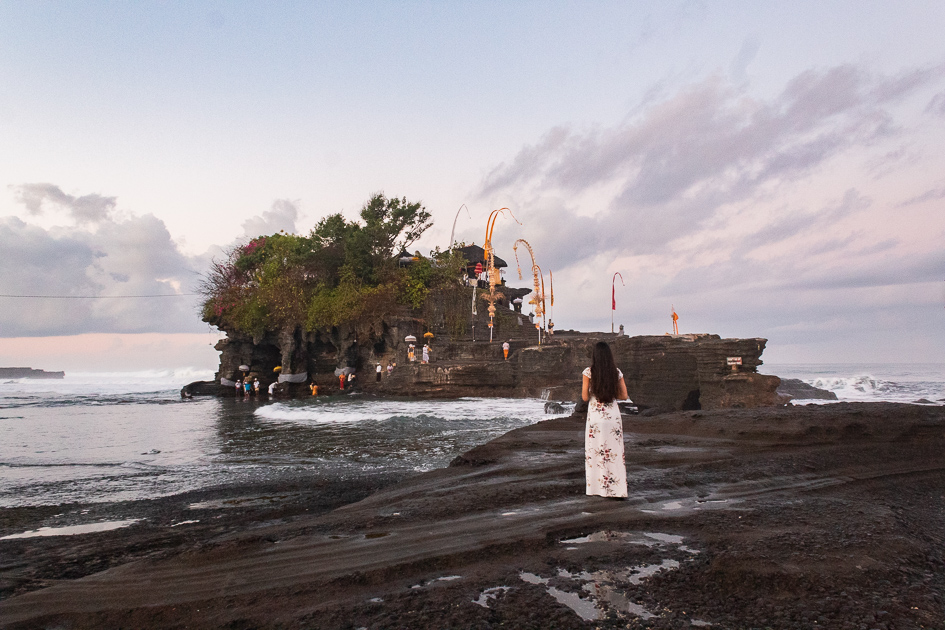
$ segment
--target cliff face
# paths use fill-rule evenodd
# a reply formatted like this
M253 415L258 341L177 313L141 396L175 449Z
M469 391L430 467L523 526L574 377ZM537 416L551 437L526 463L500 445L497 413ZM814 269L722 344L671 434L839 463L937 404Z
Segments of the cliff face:
M323 394L339 390L335 369L344 366L354 370L358 389L385 395L425 397L499 396L517 397L549 395L554 400L578 400L581 392L581 371L590 364L590 348L598 341L609 341L624 376L631 399L641 407L680 410L755 407L779 404L777 377L757 374L766 339L722 339L717 335L642 336L628 337L602 333L561 332L537 344L537 331L527 318L505 310L497 319L492 342L488 342L488 327L483 321L474 342L471 337L444 343L433 338L430 364L420 364L421 331L410 317L390 322L366 343L358 343L355 331L334 331L331 337L309 333L273 334L256 340L235 338L220 341L221 365L216 381L242 378L241 365L249 367L249 377L258 377L265 388L277 375L272 368L283 365L283 372L300 375L319 384ZM278 395L299 395L306 393L305 384L281 383ZM405 335L417 335L416 362L409 362ZM509 341L511 349L508 361L503 359L502 341ZM729 357L740 357L741 365L734 371L728 364ZM382 380L376 381L376 364L382 364ZM397 365L389 377L386 368L388 363Z

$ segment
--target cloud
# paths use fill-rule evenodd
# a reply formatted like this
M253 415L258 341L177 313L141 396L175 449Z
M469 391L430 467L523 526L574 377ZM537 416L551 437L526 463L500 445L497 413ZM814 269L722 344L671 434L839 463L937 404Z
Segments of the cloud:
M643 321L672 302L702 311L702 322L753 335L790 328L791 321L818 321L831 311L840 320L857 321L858 311L888 318L892 307L913 313L921 300L907 288L930 282L945 264L932 235L945 233L945 219L930 219L921 202L942 199L941 183L927 178L940 172L931 161L938 152L922 110L940 106L936 99L927 108L924 93L940 91L945 69L941 64L882 76L854 64L806 71L791 79L774 97L758 98L749 86L717 74L647 101L618 124L580 129L558 125L485 174L476 194L485 205L513 207L525 225L521 232L534 245L541 268L554 269L559 295L610 294L610 274L620 269L628 281L625 317ZM566 296L556 308L556 320L593 328L592 306L585 298L570 307ZM892 294L907 300L898 306L874 306L868 300ZM758 46L747 41L736 65L750 61Z
M273 201L272 207L268 210L243 222L242 226L245 236L251 238L262 235L270 235L282 230L293 234L296 230L296 223L299 217L298 202L284 199Z
M904 207L945 198L945 186L943 186L928 190L918 195L912 197L900 203L898 207Z
M745 39L738 53L731 63L730 69L730 73L734 80L740 82L746 78L746 71L749 65L753 62L761 48L761 44L756 37L750 37Z
M685 234L699 232L724 206L745 201L762 193L766 188L799 182L848 151L865 147L899 133L887 108L943 74L941 67L886 77L873 75L856 66L844 66L802 73L790 81L778 96L767 101L749 97L744 90L715 75L645 109L638 117L610 128L579 131L559 126L547 132L538 143L524 147L511 161L500 165L486 175L478 191L479 198L512 197L540 211L543 223L558 233L563 224L581 230L585 225L598 232L596 248L652 251ZM560 200L596 197L598 211L576 221L571 204ZM635 226L636 236L628 243L621 231L601 228L617 225Z
M0 297L0 335L5 337L65 335L93 332L195 332L203 329L198 317L195 297L145 298L117 297L112 296L168 295L192 293L200 269L177 248L163 222L151 215L114 219L107 212L100 215L94 225L42 228L15 217L0 218L0 294L19 296L95 296L99 299L56 299ZM38 199L41 206L49 198L56 199L58 187L18 186L30 204ZM92 196L76 198L66 195L64 201L82 209L78 201ZM105 207L114 207L114 197L110 201Z
M17 201L23 204L31 215L41 215L47 205L52 205L63 209L78 223L84 224L97 223L108 218L116 206L116 198L102 196L94 193L78 197L66 194L57 186L47 183L31 183L13 187Z
M73 197L52 184L24 184L11 187L17 200L27 209L26 220L14 216L0 219L0 294L20 296L94 296L50 299L0 297L0 337L54 336L93 333L190 333L207 331L199 316L199 296L192 295L213 257L225 256L228 247L213 247L202 255L184 256L162 220L151 214L140 216L116 211L116 198L93 194ZM245 242L246 238L281 231L294 232L299 215L298 201L276 200L268 210L243 222L245 237L231 243L229 247ZM64 210L75 225L44 227L28 222L29 218L42 215L49 209ZM180 297L114 297L155 295Z
M945 117L945 92L942 92L935 95L928 104L925 112L942 117Z

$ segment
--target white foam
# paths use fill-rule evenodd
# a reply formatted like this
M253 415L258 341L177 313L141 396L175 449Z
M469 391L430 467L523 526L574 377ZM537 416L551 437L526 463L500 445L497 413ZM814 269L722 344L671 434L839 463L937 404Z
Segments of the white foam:
M674 535L662 533L644 532L644 536L669 544L681 544L685 540L683 536Z
M497 398L492 399L464 398L457 400L417 400L401 401L377 399L352 401L348 399L338 400L325 397L288 402L279 402L262 406L254 411L258 418L274 422L286 422L299 424L346 423L395 420L399 418L425 416L445 420L487 420L497 418L517 418L537 422L544 418L542 402L537 399L519 399Z
M44 399L60 397L91 396L111 396L125 394L160 392L178 392L183 385L200 380L211 380L215 377L212 371L186 367L163 370L146 370L131 372L66 372L64 379L21 379L0 381L0 398L13 397L25 395L40 396Z
M797 378L815 387L834 392L840 402L902 402L911 403L921 399L926 399L940 404L945 395L945 364L788 364L779 366L765 365L765 373L775 374L783 378ZM833 401L818 399L796 399L793 404L828 404Z

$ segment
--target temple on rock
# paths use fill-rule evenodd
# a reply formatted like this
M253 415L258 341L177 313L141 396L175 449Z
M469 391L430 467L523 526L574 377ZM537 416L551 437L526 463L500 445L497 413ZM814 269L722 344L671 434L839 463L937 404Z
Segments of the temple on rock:
M322 395L341 392L340 374L354 374L357 389L382 395L426 397L494 396L577 400L580 395L582 370L589 364L589 348L599 340L610 341L633 401L642 409L700 409L778 405L778 378L757 373L766 339L722 339L718 335L702 334L625 337L621 334L551 330L551 323L540 318L545 309L544 280L529 244L520 239L532 257L535 288L511 288L500 272L508 264L497 256L491 245L491 230L500 210L492 212L483 247L463 244L425 256L409 253L406 246L430 224L422 206L376 194L361 211L362 222L350 222L336 214L322 220L308 237L280 233L251 240L213 268L204 286L204 320L228 333L216 346L222 355L215 383L191 388L188 393L234 394L236 380L259 379L265 392L274 380L273 394L278 397L308 395L314 382ZM531 294L532 313L523 313L522 300ZM503 355L503 345L508 344L508 359Z

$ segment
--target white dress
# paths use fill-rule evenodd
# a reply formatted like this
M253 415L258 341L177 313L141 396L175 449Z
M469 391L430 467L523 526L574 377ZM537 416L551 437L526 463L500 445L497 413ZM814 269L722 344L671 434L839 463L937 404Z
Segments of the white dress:
M622 422L617 400L607 404L599 402L592 392L589 397L585 436L586 485L586 494L608 497L627 497L627 485ZM591 371L589 367L583 371L583 375L591 379ZM618 369L618 378L624 377Z

